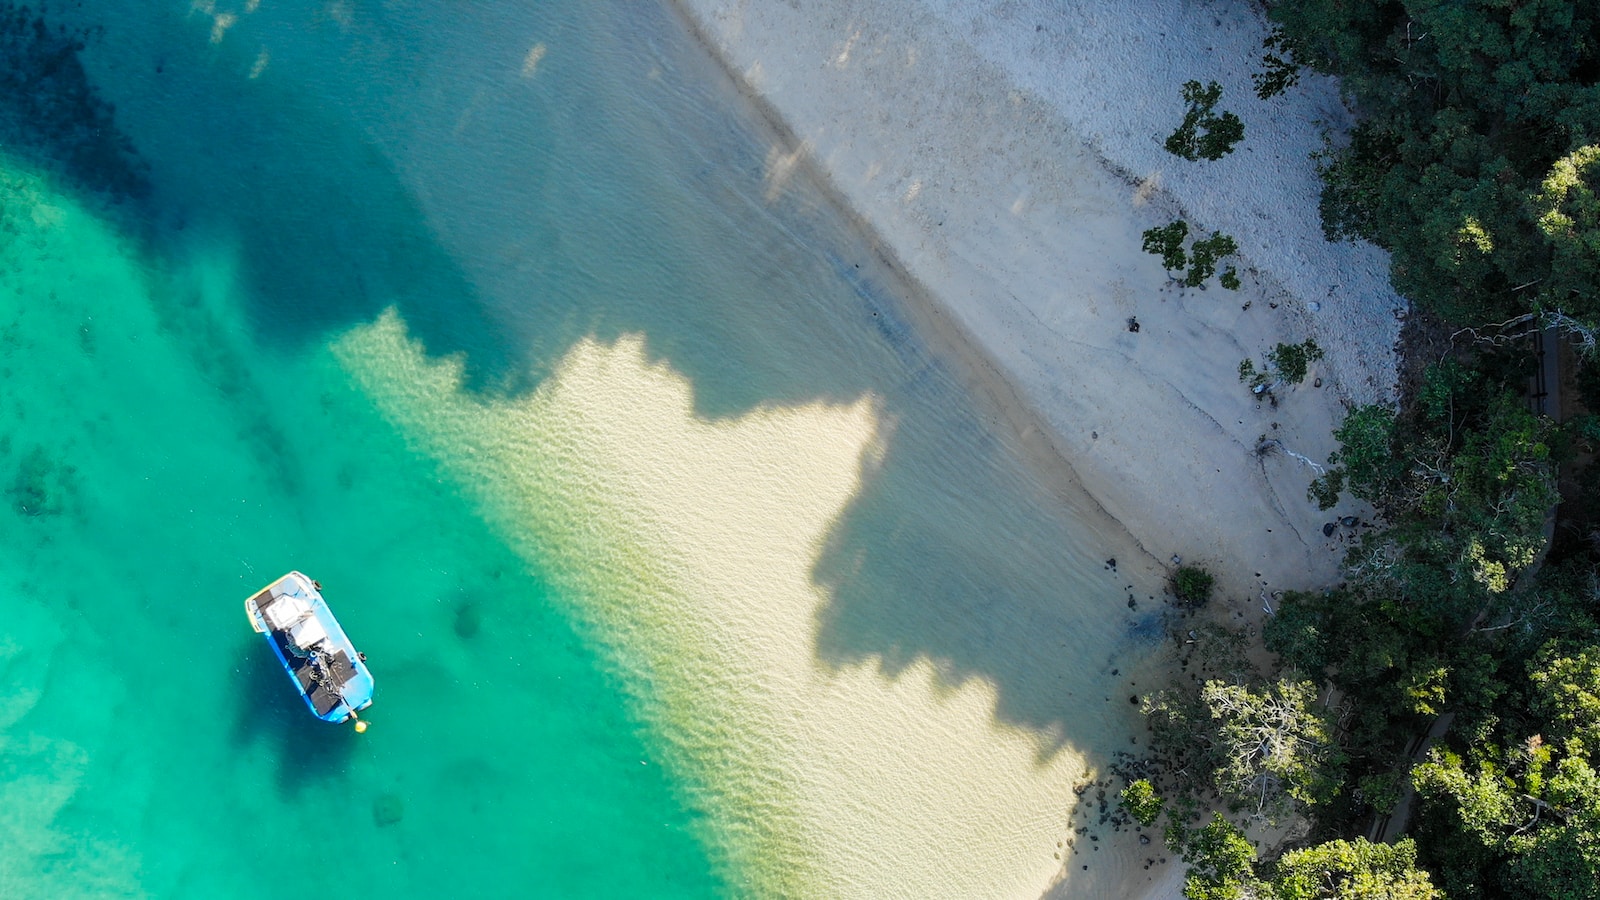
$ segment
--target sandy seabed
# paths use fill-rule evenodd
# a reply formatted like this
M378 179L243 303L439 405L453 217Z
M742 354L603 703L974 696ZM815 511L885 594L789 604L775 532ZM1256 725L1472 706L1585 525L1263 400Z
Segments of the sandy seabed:
M451 475L472 488L495 525L531 558L560 551L586 560L568 590L587 597L584 617L626 661L624 677L643 693L652 727L669 741L668 760L691 780L697 803L715 819L710 837L744 895L763 897L986 897L1035 895L1060 878L1073 786L1086 774L1085 754L1047 746L1033 731L996 721L994 688L977 678L955 687L925 658L890 678L872 662L833 668L817 663L819 615L830 597L811 575L831 525L857 490L877 446L877 413L871 401L754 412L737 420L711 423L694 416L688 383L668 367L650 364L637 341L574 346L550 380L528 398L485 403L465 392L459 365L430 362L393 313L345 335L333 351L361 388L427 455L452 460ZM1112 875L1134 867L1125 850L1108 844L1093 860ZM1090 733L1121 732L1117 709L1079 722ZM551 520L545 509L586 509L585 519ZM1094 657L1088 632L1062 655Z

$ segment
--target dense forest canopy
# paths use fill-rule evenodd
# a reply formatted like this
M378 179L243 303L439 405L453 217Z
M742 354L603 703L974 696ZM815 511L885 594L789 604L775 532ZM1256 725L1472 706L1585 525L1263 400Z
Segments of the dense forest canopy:
M1371 505L1381 521L1351 548L1342 584L1325 591L1285 595L1262 631L1275 666L1256 672L1237 650L1246 636L1216 626L1186 627L1182 657L1194 680L1145 698L1156 755L1124 795L1124 808L1140 822L1164 818L1168 844L1189 863L1188 898L1600 898L1600 478L1589 463L1599 441L1600 375L1593 338L1600 323L1600 1L1544 0L1282 0L1268 5L1274 25L1255 84L1263 98L1294 89L1304 68L1337 76L1359 123L1351 135L1322 153L1322 223L1329 240L1366 239L1391 252L1393 283L1438 336L1398 405L1354 408L1336 434L1341 447L1308 495L1326 509L1352 496ZM1536 413L1530 403L1531 333L1559 333L1579 390L1572 415ZM1238 825L1282 821L1292 814L1313 824L1309 837L1259 859ZM1233 819L1202 814L1216 803L1232 811Z
M1338 76L1361 121L1347 145L1327 155L1322 215L1330 237L1363 237L1392 252L1394 283L1403 294L1457 322L1495 322L1528 312L1562 312L1593 326L1600 318L1600 200L1600 4L1567 0L1418 0L1379 2L1292 0L1271 8L1295 62Z

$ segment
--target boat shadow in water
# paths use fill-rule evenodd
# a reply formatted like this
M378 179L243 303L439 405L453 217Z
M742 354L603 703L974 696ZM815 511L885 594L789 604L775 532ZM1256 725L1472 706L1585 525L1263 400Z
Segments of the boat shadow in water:
M270 747L276 760L274 778L280 793L292 797L310 785L345 776L359 737L351 727L329 724L310 715L299 695L272 654L253 634L251 640L242 642L236 652L235 678L238 688L235 694L242 699L231 727L231 740L237 749L263 743Z

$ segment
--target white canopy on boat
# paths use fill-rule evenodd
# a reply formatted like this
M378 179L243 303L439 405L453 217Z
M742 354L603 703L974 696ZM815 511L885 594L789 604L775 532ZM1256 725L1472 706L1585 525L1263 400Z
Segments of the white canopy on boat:
M328 633L318 619L314 616L307 616L292 626L290 630L290 637L294 644L304 650L309 650L328 638Z
M283 630L310 613L310 605L303 599L293 595L283 594L277 596L261 610L270 628L274 630Z

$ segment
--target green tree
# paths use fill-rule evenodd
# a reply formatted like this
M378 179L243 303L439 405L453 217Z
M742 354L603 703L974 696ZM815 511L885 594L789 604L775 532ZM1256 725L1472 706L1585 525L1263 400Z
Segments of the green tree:
M1191 248L1189 270L1182 281L1186 287L1199 287L1215 273L1218 262L1221 258L1237 253L1238 246L1232 237L1214 231L1210 237L1195 241ZM1225 268L1218 282L1226 289L1237 290L1241 285L1233 266Z
M1238 254L1238 243L1228 235L1213 230L1210 237L1194 240L1188 251L1184 250L1184 242L1189 236L1189 225L1183 218L1164 225L1144 231L1144 251L1162 257L1162 266L1169 272L1179 272L1184 287L1198 288L1216 273L1216 267L1223 257ZM1217 282L1229 290L1238 290L1240 283L1235 266L1224 266Z
M1215 231L1208 237L1194 240L1188 252L1183 247L1189 233L1188 223L1181 219L1164 226L1154 227L1142 233L1142 247L1144 251L1161 257L1164 268L1171 272L1181 273L1181 283L1189 287L1199 287L1217 272L1217 266L1224 257L1237 253L1238 246L1232 237ZM1238 290L1242 284L1234 267L1227 264L1217 279L1225 289Z
M1327 711L1317 703L1317 689L1309 682L1280 678L1256 686L1208 678L1197 691L1176 688L1150 693L1142 706L1151 728L1154 748L1167 759L1172 768L1190 773L1187 788L1193 795L1213 790L1234 808L1248 810L1252 816L1274 821L1293 811L1309 809L1332 799L1339 791L1343 754L1332 739L1333 724Z
M1570 754L1600 760L1600 646L1584 646L1573 652L1561 652L1558 646L1546 647L1537 659L1530 680L1535 693L1537 710L1547 724L1547 737L1563 743Z
M1445 895L1433 886L1429 873L1418 867L1414 841L1405 838L1393 844L1373 843L1358 837L1355 841L1334 840L1313 847L1288 852L1272 867L1270 895L1277 900L1444 900Z
M1217 160L1231 152L1244 135L1243 122L1231 112L1216 113L1215 108L1222 96L1222 87L1214 80L1203 86L1197 81L1188 81L1182 86L1181 95L1188 107L1182 122L1166 140L1164 146L1171 153L1192 161L1199 159Z
M1591 743L1600 726L1600 648L1588 643L1570 648L1552 642L1533 658L1524 696L1497 724L1461 748L1436 751L1412 775L1422 806L1422 834L1428 841L1452 892L1477 890L1477 885L1500 885L1511 896L1581 900L1600 898L1600 776L1595 769L1598 749Z
M1287 592L1273 614L1263 625L1263 638L1266 648L1279 655L1284 668L1319 679L1323 678L1332 661L1333 649L1330 645L1330 617L1322 598L1303 592Z
M1528 214L1534 221L1543 243L1542 254L1548 257L1548 280L1537 285L1536 304L1542 310L1562 310L1570 307L1579 312L1596 309L1596 292L1600 289L1600 144L1588 144L1556 160L1529 200Z
M1170 769L1187 773L1187 783L1182 785L1190 794L1198 794L1210 787L1209 774L1214 763L1211 744L1207 737L1211 729L1208 712L1200 701L1198 691L1180 685L1168 689L1149 692L1143 696L1141 708L1151 732L1151 746L1165 761Z
M1573 432L1531 412L1518 394L1463 376L1461 368L1446 365L1429 368L1412 418L1402 422L1384 407L1363 407L1353 412L1335 433L1342 447L1329 457L1334 466L1311 485L1310 494L1324 509L1332 506L1342 488L1373 504L1392 522L1392 532L1380 539L1398 547L1398 564L1386 567L1390 577L1432 578L1417 567L1422 566L1448 578L1451 588L1430 592L1441 600L1451 593L1461 615L1478 615L1486 604L1507 596L1518 575L1532 565L1545 545L1544 523L1556 501L1556 463L1572 448ZM1474 584L1483 592L1463 589Z
M1398 437L1395 412L1386 405L1372 404L1356 408L1346 417L1334 434L1341 447L1330 456L1331 467L1326 474L1312 483L1311 494L1322 510L1335 506L1343 489L1385 511L1403 502L1401 480L1407 472L1405 460L1396 454Z
M1293 803L1307 809L1330 800L1339 790L1342 755L1332 738L1332 723L1327 712L1317 704L1318 690L1312 682L1279 679L1256 688L1209 680L1201 689L1201 701L1209 715L1209 729L1202 737L1212 746L1212 782L1224 798L1259 815L1272 819L1289 812Z
M1523 314L1559 311L1593 327L1600 312L1594 244L1597 227L1592 201L1596 175L1591 147L1600 142L1600 88L1593 76L1600 63L1600 7L1571 0L1506 3L1501 0L1379 0L1367 4L1333 0L1286 0L1270 8L1285 37L1278 45L1297 64L1338 76L1363 116L1350 141L1323 156L1323 220L1331 236L1364 238L1391 250L1394 285L1405 295L1456 322L1496 322Z
M1451 753L1438 754L1417 769L1412 778L1430 816L1424 834L1430 838L1452 894L1484 882L1503 884L1518 896L1592 900L1600 896L1600 780L1587 758L1560 755L1536 737L1510 749L1494 743L1476 748L1477 765Z
M1214 813L1210 822L1187 836L1182 849L1182 859L1190 865L1184 884L1183 896L1189 900L1237 900L1258 885L1254 872L1255 852L1250 842L1238 828L1225 820L1220 814Z
M1513 836L1508 843L1516 855L1507 864L1505 878L1508 887L1533 897L1546 897L1552 900L1597 900L1600 896L1600 802L1600 786L1595 785L1595 773L1584 764L1569 761L1564 768L1574 771L1565 774L1563 789L1574 794L1582 792L1581 806L1571 805L1559 818L1528 834Z
M1259 99L1265 100L1282 93L1299 82L1300 67L1296 60L1297 54L1296 50L1297 42L1287 36L1282 28L1274 28L1263 41L1262 71L1251 75Z

